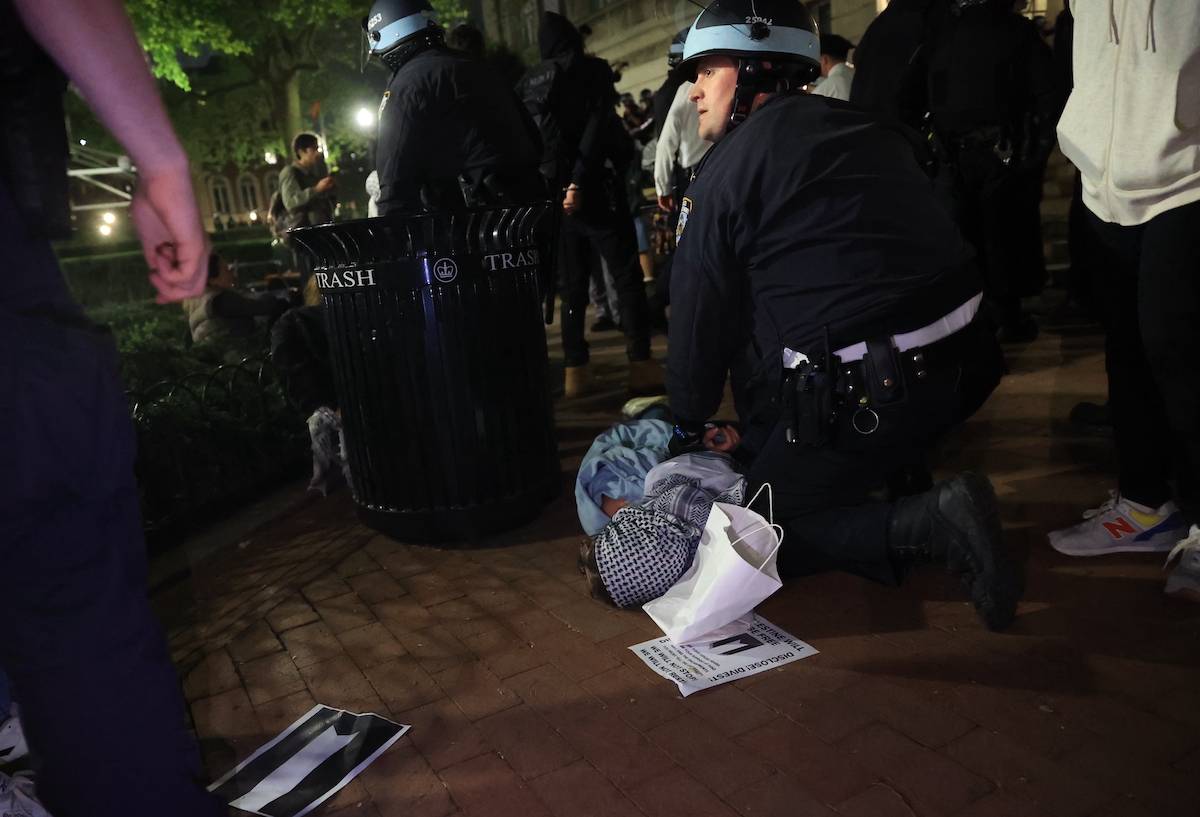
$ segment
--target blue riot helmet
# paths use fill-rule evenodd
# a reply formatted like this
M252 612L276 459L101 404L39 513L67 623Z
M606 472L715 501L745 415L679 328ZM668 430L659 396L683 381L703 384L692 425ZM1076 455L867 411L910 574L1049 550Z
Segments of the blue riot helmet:
M671 41L669 46L667 59L669 68L673 68L679 65L683 61L685 44L690 27L686 27L677 32Z
M434 11L428 0L378 0L371 7L369 16L363 19L363 28L367 37L370 54L378 57L394 70L398 69L404 62L423 49L441 43L444 37L444 32L434 16Z
M687 34L681 66L689 80L694 78L696 64L700 58L711 55L727 56L737 64L738 78L730 121L730 128L740 124L749 114L755 96L759 93L783 92L801 87L820 75L820 48L817 24L801 0L715 0L698 16Z

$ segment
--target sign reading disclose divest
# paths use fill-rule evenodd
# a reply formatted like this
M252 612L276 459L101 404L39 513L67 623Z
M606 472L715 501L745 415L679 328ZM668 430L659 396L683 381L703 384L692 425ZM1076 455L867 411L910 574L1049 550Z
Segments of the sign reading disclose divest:
M683 646L675 645L666 636L629 647L649 668L662 677L675 682L684 697L698 691L751 675L817 654L816 649L755 615L743 631L730 633L723 627L720 639L712 642Z
M393 722L374 714L357 714L317 704L275 738L210 786L210 790L224 802L239 810L270 817L303 817L338 792L405 733L411 727Z

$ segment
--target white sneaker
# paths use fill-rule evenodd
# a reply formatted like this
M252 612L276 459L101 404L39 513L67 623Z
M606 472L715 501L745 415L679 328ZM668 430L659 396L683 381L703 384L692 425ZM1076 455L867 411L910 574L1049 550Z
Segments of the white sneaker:
M0 772L0 817L52 817L36 799L32 774L27 772L21 772L11 777Z
M1054 549L1067 555L1086 556L1120 552L1153 552L1168 551L1187 532L1186 524L1176 505L1169 500L1157 509L1149 509L1126 500L1115 491L1110 491L1110 499L1097 508L1083 512L1085 521L1074 526L1049 533L1047 538Z
M10 710L10 716L4 721L0 723L0 765L9 764L27 755L28 749L19 717L18 706L13 704Z
M1187 536L1179 541L1171 551L1167 560L1168 565L1178 554L1181 560L1169 576L1166 583L1165 592L1170 595L1183 597L1200 602L1200 525L1192 525Z

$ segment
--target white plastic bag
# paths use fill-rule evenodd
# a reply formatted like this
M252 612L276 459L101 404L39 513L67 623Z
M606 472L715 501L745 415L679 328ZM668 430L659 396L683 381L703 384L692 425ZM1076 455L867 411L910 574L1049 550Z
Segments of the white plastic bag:
M783 538L782 529L748 508L718 502L713 504L692 565L663 596L644 604L643 608L675 644L680 645L704 641L714 631L746 615L781 586L776 564L778 550ZM766 488L770 502L769 485L764 485L759 494Z

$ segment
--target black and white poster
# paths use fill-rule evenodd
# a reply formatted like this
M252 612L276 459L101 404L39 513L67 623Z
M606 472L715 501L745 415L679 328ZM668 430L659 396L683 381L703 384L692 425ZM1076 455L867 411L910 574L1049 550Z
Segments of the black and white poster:
M664 678L675 682L683 696L815 655L817 649L754 614L736 627L726 627L714 632L716 641L680 646L663 637L634 645L629 648L653 671Z
M335 794L409 730L410 726L398 724L374 714L357 714L317 704L287 729L209 787L210 791L234 808L266 817L302 817Z

